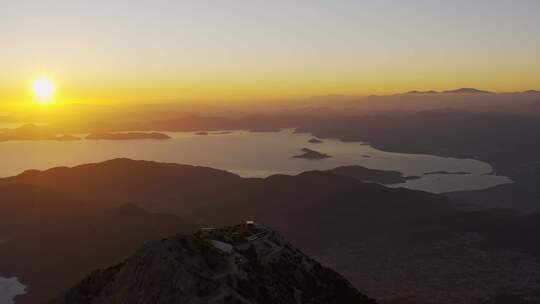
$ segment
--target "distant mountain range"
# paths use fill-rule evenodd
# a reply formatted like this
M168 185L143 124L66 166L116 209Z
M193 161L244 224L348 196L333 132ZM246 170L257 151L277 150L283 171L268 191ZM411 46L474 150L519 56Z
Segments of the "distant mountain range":
M522 93L529 94L540 94L540 91L534 90L530 90L519 92L500 93L496 93L491 91L482 90L473 88L459 88L459 89L440 91L428 90L430 91L421 91L415 90L404 93L403 92L404 95L425 94L524 94Z

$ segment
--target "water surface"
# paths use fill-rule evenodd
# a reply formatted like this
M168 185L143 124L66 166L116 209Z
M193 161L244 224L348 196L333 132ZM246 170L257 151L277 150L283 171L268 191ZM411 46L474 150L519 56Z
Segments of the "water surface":
M400 171L407 175L415 175L423 177L417 180L411 180L398 186L440 193L450 191L480 189L510 182L507 177L491 175L492 167L488 164L477 160L449 158L426 155L391 153L378 150L366 144L328 139L319 144L307 143L313 137L309 134L296 134L291 129L278 132L256 132L238 131L222 134L197 135L187 132L166 133L174 138L167 140L129 140L125 141L103 140L86 140L65 142L47 141L0 142L0 176L11 176L28 169L45 169L57 166L69 166L106 160L119 157L207 166L227 170L248 177L265 177L275 173L294 174L309 170L323 170L345 165L361 165L369 168ZM311 160L292 158L305 147L331 155L331 159ZM467 175L452 175L436 174L423 176L423 172L443 171L452 172L464 171L472 173Z
M26 294L26 287L18 281L17 277L9 278L0 277L0 304L11 304L15 303L14 298L19 295Z
M19 295L26 294L26 286L19 282L17 277L10 278L2 277L0 272L0 304L11 304L15 303L14 298ZM11 239L7 236L0 235L0 246L0 250L8 250L8 248L2 248L1 246L7 246L6 243Z

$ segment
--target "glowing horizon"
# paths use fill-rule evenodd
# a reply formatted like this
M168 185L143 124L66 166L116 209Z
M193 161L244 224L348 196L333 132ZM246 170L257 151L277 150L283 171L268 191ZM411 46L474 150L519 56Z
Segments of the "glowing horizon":
M0 99L4 102L26 102L34 97L27 84L39 74L53 75L59 89L54 99L60 102L108 103L113 102L177 100L234 101L259 100L284 100L331 94L358 95L384 95L416 90L445 90L463 87L471 87L498 92L520 91L540 88L540 36L536 34L540 25L540 2L529 0L512 1L498 0L431 2L417 0L399 1L321 1L226 1L220 2L188 1L104 1L30 0L0 4L0 34L6 46L0 59Z

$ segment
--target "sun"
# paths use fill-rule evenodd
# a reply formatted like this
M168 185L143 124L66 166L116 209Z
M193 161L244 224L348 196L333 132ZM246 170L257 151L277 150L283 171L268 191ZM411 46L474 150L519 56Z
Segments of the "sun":
M43 103L43 104L52 102L55 92L55 88L54 84L50 79L44 78L41 78L34 80L32 84L32 90L35 96L38 103Z

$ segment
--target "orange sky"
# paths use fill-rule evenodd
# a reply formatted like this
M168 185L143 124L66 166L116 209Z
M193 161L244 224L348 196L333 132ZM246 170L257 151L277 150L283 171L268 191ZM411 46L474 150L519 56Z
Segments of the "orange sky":
M174 1L105 1L30 0L0 4L0 35L3 47L0 59L0 99L4 102L29 102L33 100L31 85L34 78L47 77L53 80L57 88L56 102L87 103L136 102L202 100L219 102L301 98L314 95L337 94L388 94L412 90L442 90L463 87L473 87L496 91L515 91L540 88L540 37L539 1L513 1L493 0L469 1L459 0L450 2L410 0L402 1L271 1L252 1L242 0L231 2Z

